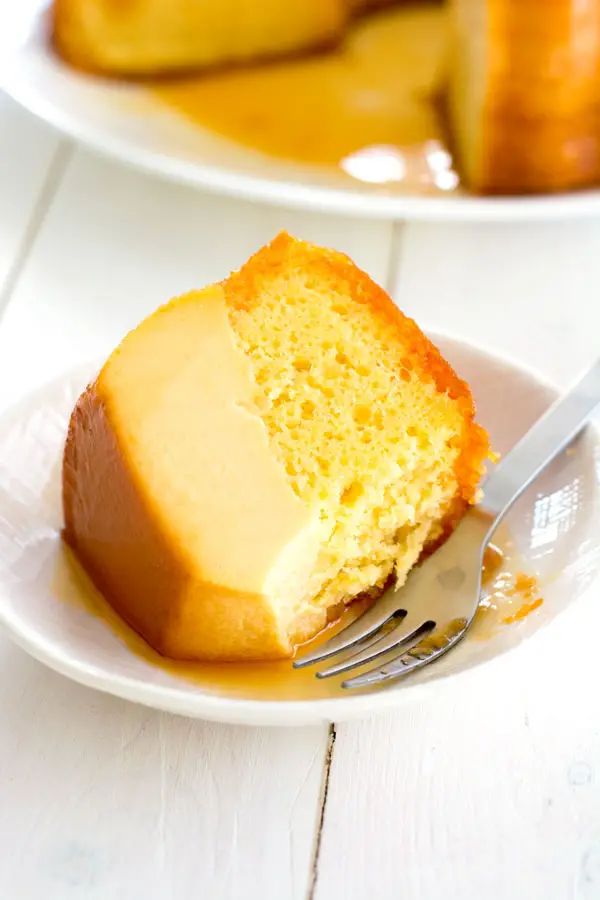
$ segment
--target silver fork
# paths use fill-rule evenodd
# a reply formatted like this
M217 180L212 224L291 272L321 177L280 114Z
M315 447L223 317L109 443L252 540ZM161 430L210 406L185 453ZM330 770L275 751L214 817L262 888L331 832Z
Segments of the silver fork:
M343 654L342 660L316 673L319 679L342 674L400 648L399 654L376 667L342 682L342 688L363 688L398 679L434 661L458 643L470 626L480 601L483 554L495 529L518 497L541 472L581 431L600 400L600 358L568 393L554 403L498 465L485 481L483 502L468 512L454 532L439 550L412 571L403 587L386 591L372 607L322 646L294 661L294 668L301 668Z

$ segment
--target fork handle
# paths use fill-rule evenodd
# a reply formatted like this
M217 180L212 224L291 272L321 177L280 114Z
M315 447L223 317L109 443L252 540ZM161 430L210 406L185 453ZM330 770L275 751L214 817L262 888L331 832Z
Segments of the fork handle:
M484 483L483 509L491 515L496 523L502 517L527 487L556 456L570 443L585 426L590 416L600 402L600 359L598 359L576 384L563 396L557 400L516 445L500 462Z

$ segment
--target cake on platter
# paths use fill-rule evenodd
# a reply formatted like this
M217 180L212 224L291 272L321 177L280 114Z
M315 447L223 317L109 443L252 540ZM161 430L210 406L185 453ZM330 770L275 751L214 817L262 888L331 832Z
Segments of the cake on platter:
M464 185L478 193L504 194L548 192L584 187L600 182L600 0L553 0L545 5L536 0L446 0L444 74L437 100L442 106L447 141ZM53 11L53 42L63 57L80 68L115 76L134 76L218 69L228 65L284 57L340 45L357 16L373 15L373 10L398 5L391 0L266 0L260 3L238 0L142 0L121 3L114 0L55 0ZM409 70L406 89L398 85L399 98L410 107L413 87ZM423 41L422 54L431 53L430 43ZM373 87L365 83L363 102L368 96ZM400 2L398 10L419 6Z

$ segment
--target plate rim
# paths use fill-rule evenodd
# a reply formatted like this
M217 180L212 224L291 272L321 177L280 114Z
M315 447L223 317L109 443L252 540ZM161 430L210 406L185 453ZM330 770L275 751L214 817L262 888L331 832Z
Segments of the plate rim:
M88 122L84 122L19 76L24 54L15 23L11 42L11 19L6 9L3 17L0 11L0 22L5 30L3 52L5 57L0 67L0 87L20 105L56 129L98 154L162 179L231 197L268 203L280 207L310 210L387 221L402 220L432 222L485 222L559 221L569 218L595 216L600 212L600 187L554 194L483 197L475 195L434 197L372 192L350 187L346 189L312 183L301 183L278 177L240 172L209 163L195 162L144 148L133 141ZM28 33L29 38L43 9L31 9ZM89 77L69 68L69 77L76 79ZM39 51L42 41L38 38L32 45Z
M536 634L506 649L498 655L438 679L413 683L408 682L376 692L344 694L337 698L318 698L307 700L268 700L240 698L201 691L182 694L177 687L151 684L129 676L111 673L82 659L67 655L52 641L45 641L42 635L12 612L9 603L3 602L9 595L8 585L2 584L0 588L0 624L12 641L40 662L75 682L129 701L192 718L235 724L261 726L303 726L355 719L398 708L403 704L423 700L433 691L448 690L460 679L480 677L484 668L487 673L530 646L530 641L554 626L567 609L562 610ZM0 429L34 403L38 396L59 385L79 371L88 373L98 366L98 359L70 367L55 377L33 389L0 410ZM449 341L529 375L556 397L560 389L550 380L528 365L449 334L428 332L434 341ZM595 437L600 441L600 431L596 423L591 422ZM578 602L579 596L568 609Z

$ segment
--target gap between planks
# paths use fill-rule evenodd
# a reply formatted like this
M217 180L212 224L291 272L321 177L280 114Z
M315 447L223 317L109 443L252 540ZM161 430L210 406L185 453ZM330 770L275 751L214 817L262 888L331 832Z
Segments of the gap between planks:
M311 870L311 876L308 894L308 900L314 900L317 885L319 860L322 836L324 825L331 768L336 737L336 728L334 723L331 723L329 727L328 740L324 763L323 775L321 791L321 795L320 810L315 838L314 849Z
M47 172L32 209L32 213L13 261L7 273L3 288L0 292L0 324L36 239L41 229L64 175L74 147L71 142L65 139L60 141L48 165Z
M314 846L311 870L311 878L308 893L308 900L314 900L316 894L320 853L326 813L331 770L336 739L337 735L335 723L329 725L328 740L324 763L320 808ZM392 221L391 226L387 270L383 286L393 300L396 291L399 275L402 239L404 228L404 223L400 221Z

